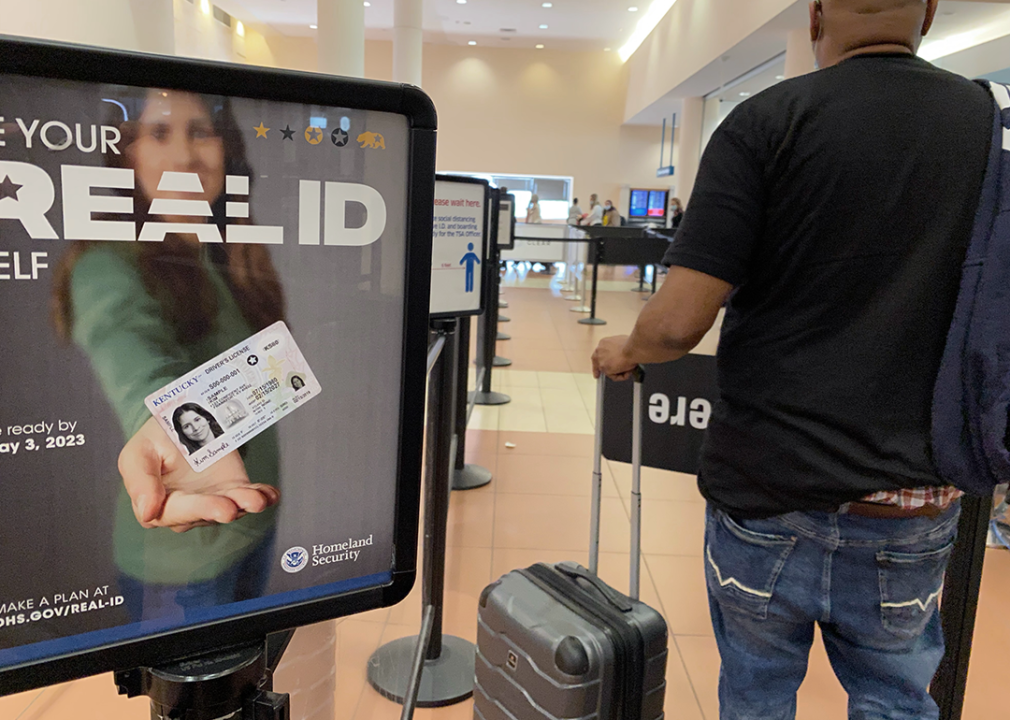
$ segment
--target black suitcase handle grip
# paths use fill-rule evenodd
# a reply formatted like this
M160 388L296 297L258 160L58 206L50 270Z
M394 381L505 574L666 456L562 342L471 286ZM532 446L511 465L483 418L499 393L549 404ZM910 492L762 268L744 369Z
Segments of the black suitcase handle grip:
M589 583L605 598L607 602L621 612L631 612L634 608L631 600L626 596L613 589L589 571L581 566L570 562L566 562L555 565L556 570L573 579L582 579Z

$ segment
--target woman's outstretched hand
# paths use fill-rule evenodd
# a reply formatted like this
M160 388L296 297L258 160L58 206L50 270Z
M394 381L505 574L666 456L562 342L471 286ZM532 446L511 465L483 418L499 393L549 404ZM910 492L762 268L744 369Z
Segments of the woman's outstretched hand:
M251 483L239 453L233 451L204 471L196 472L154 418L150 418L128 442L120 454L118 465L137 520L145 528L166 527L180 534L196 527L231 523L249 513L259 513L280 502L280 490L268 485Z

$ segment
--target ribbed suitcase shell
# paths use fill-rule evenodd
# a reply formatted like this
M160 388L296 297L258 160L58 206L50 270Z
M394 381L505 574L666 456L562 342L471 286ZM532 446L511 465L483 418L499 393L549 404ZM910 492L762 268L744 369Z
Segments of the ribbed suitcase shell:
M665 679L667 656L667 624L658 612L641 602L629 601L633 609L623 614L614 610L601 595L585 581L573 579L543 564L539 572L554 572L558 583L567 586L564 593L543 585L525 571L513 571L486 589L480 602L474 717L480 720L582 719L587 720L660 720L664 717ZM628 647L602 624L597 612L615 613L642 638L638 647ZM634 698L624 698L624 675L631 671L640 677L641 692Z

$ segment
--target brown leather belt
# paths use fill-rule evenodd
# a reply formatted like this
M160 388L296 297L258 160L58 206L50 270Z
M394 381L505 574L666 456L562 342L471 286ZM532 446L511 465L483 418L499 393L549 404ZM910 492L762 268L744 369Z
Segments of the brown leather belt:
M902 519L926 517L931 518L936 518L942 515L945 510L933 505L926 505L922 507L908 509L895 506L864 502L852 502L841 508L839 512L858 516L877 519Z

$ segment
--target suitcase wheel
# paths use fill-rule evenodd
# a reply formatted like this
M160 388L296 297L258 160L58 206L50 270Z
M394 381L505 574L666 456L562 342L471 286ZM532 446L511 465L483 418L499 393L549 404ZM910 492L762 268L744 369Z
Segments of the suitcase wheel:
M555 663L558 669L569 676L581 677L587 674L590 669L588 653L580 640L572 636L568 636L562 640L557 649L555 656Z

